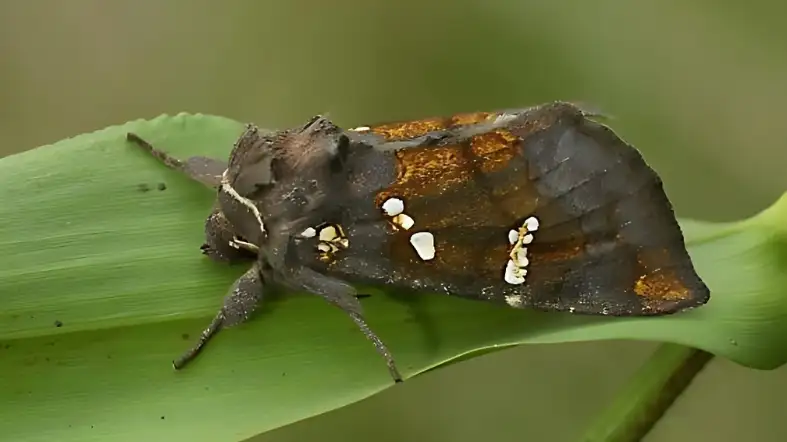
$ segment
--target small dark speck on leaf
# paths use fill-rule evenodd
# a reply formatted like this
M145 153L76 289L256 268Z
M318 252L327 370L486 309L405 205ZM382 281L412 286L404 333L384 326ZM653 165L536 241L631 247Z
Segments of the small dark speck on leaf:
M145 183L141 183L137 185L138 192L139 191L145 193L143 192L147 192L151 190L151 189L149 185Z
M11 348L11 344L5 344L4 347L4 349L9 349Z
M165 420L165 416L163 414L160 418L161 420Z
M59 320L56 320L54 323L55 327L59 327L58 328L63 326L63 322Z
M190 339L190 335L187 333L183 333L181 336L182 339L184 340L188 340Z
M166 190L167 187L165 183L164 182L160 182L159 184L158 182L157 188L159 191L163 191Z

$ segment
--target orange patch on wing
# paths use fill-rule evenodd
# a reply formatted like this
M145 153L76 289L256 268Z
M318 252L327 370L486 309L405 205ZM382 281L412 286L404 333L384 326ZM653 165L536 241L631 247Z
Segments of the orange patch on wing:
M669 250L661 249L638 254L637 258L641 274L638 279L634 282L633 289L637 295L643 297L648 304L657 304L661 302L679 301L691 298L692 294L674 272L668 268L671 262Z
M660 302L665 301L679 301L691 298L691 295L689 291L676 276L673 272L660 269L652 273L640 276L635 283L633 289L636 294L650 301Z
M387 141L397 141L410 139L425 135L430 132L485 122L497 116L497 114L492 112L475 112L458 114L447 118L441 117L428 118L410 121L383 124L371 127L371 131L376 134L383 136Z
M511 159L516 155L516 147L520 140L517 136L506 130L497 130L473 136L470 140L473 153L482 161L479 167L483 172L488 173L506 167Z
M394 141L415 138L426 134L433 131L442 130L447 128L446 120L443 118L429 118L427 119L416 120L410 121L384 124L372 127L371 131L376 134L383 136L387 141Z
M576 239L548 248L549 249L539 248L537 245L530 248L532 258L530 260L537 264L553 262L563 262L568 261L582 255L584 248L584 240ZM537 241L538 235L534 235Z
M451 146L433 146L400 150L395 154L397 159L397 179L394 185L378 194L376 202L378 205L391 196L403 197L418 194L439 193L440 188L448 188L462 183L472 179L472 168L468 160L461 155L461 146L456 144Z
M493 117L495 117L497 114L489 112L477 112L473 113L465 113L454 115L451 119L451 126L458 126L475 124L487 121Z

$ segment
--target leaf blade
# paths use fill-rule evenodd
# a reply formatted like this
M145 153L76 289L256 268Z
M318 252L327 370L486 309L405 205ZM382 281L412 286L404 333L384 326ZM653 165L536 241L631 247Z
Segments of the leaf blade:
M224 157L242 128L240 123L217 117L184 114L128 123L0 160L0 199L13 202L0 209L0 356L0 378L20 381L0 384L0 416L25 409L22 417L0 423L0 433L26 440L138 440L142 438L205 440L245 438L361 399L392 385L384 365L371 346L341 312L315 297L294 295L268 303L255 321L221 334L202 357L183 373L172 373L169 361L185 349L213 316L228 286L245 269L214 264L196 252L202 240L202 222L212 203L213 192L166 168L125 142L125 131L133 131L176 156L203 155ZM698 270L713 291L708 306L669 318L609 319L521 311L442 296L401 297L371 289L375 296L363 301L370 324L390 346L407 377L467 356L514 344L605 339L645 339L693 345L753 367L772 368L784 363L787 307L778 290L786 287L781 257L785 248L776 209L758 218L722 226L690 221L686 236ZM161 181L168 187L163 192L156 189Z

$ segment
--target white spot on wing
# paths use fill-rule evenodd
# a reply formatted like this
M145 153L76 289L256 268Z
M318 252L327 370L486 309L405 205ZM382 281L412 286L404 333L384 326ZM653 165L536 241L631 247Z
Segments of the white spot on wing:
M393 218L392 222L400 227L405 230L409 230L414 225L415 221L411 217L403 213L398 215Z
M359 132L365 132L371 130L371 128L367 126L362 126L350 129L349 129L350 131Z
M392 217L399 215L404 212L404 203L401 199L397 198L390 198L383 203L382 208L386 215Z
M526 274L526 270L519 270L513 260L508 260L505 270L504 276L504 280L508 283L514 285L519 285L524 283L525 281L524 275Z
M522 248L516 249L515 255L516 259L515 263L517 267L522 268L527 267L529 263L527 256L527 248Z
M315 236L316 236L316 230L312 227L308 227L299 235L305 238L311 238Z
M417 232L410 236L410 243L418 254L421 259L426 260L430 260L434 258L436 252L434 244L434 236L429 232Z
M336 229L333 225L329 225L320 230L319 235L319 241L330 242L336 239L339 235Z
M527 256L528 250L525 246L533 242L534 238L532 232L538 229L539 223L537 219L531 216L525 220L521 227L515 230L509 230L507 237L508 241L512 246L509 253L509 259L506 264L504 272L504 280L508 283L513 285L524 284L527 273L527 267L529 264L529 260Z

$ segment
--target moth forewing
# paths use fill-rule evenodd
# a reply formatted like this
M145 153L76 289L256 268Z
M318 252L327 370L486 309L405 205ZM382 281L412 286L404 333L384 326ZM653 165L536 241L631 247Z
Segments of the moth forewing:
M356 148L348 161L349 196L341 202L350 247L327 262L315 263L321 271L351 281L438 292L463 297L498 302L514 307L592 314L634 316L669 314L706 303L710 292L695 272L669 202L658 177L635 148L623 141L607 127L593 121L579 108L567 103L553 103L517 111L489 112L380 125L365 125L353 135L355 142L370 149Z

